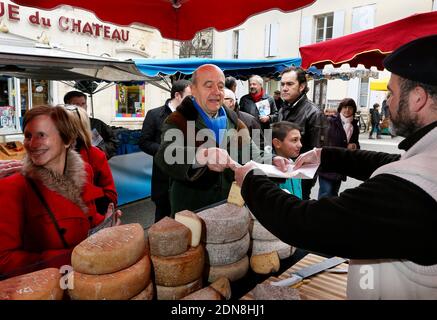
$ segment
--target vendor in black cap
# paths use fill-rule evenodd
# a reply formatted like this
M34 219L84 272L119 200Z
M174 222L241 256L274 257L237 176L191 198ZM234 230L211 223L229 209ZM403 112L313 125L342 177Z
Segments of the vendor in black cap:
M387 101L395 134L406 137L399 145L399 149L406 151L402 155L342 148L324 147L296 160L296 167L309 163L319 163L323 170L340 173L364 181L358 187L346 190L337 197L305 201L284 192L265 176L248 165L235 169L237 182L242 186L242 195L251 211L266 228L286 243L310 251L350 258L347 294L350 299L437 299L437 161L437 34L415 40L400 47L384 60L384 66L392 73L388 86L390 97Z

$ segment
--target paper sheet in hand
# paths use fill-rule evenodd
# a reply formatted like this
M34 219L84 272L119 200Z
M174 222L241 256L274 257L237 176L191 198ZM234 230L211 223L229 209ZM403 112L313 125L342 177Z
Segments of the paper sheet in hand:
M265 173L268 177L285 178L292 178L309 179L313 178L319 166L318 164L310 164L304 165L295 171L293 163L289 165L287 172L283 172L276 168L275 166L267 164L262 164L252 161L250 162L254 164Z

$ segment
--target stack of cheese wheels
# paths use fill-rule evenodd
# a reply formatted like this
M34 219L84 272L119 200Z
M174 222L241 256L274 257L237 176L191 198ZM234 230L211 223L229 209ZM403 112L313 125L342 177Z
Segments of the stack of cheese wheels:
M152 262L154 270L157 295L157 300L178 300L202 287L202 277L204 266L204 248L200 243L201 221L195 214L188 211L185 211L180 213L176 214L177 219L184 222L179 222L168 217L162 219L150 227L148 231L149 242Z
M184 300L222 300L224 299L229 300L231 297L231 286L229 281L226 277L221 277L209 286L202 289L196 291L181 299Z
M247 208L238 206L230 203L226 203L221 205L201 211L198 215L204 222L204 233L203 241L207 244L205 245L207 257L206 260L207 265L205 269L209 282L213 282L221 277L226 277L231 281L235 281L245 276L248 270L249 264L247 253L250 243L250 236L248 232L249 222L249 213Z
M251 268L255 273L266 274L277 272L280 267L280 259L284 259L289 257L295 252L295 248L285 243L280 240L270 232L250 213L251 219L249 230L252 238L251 247L251 255L250 264Z
M64 292L61 286L61 276L60 271L56 268L49 268L22 275L0 281L0 300L61 300Z
M127 300L132 298L149 300L153 299L153 285L151 281L151 266L148 247L143 228L140 224L135 223L107 228L101 230L83 241L75 247L72 253L73 279L72 286L68 290L70 297L75 300Z

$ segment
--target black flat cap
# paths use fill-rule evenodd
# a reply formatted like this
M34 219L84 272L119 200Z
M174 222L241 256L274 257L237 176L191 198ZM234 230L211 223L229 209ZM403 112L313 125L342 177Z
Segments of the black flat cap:
M395 74L407 79L431 85L437 85L437 33L436 35L428 36L416 39L403 45L397 49L390 55L383 60L383 64L386 69Z

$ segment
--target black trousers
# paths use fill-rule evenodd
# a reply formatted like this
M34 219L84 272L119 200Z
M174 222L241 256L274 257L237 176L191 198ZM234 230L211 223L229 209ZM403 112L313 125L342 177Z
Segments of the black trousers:
M155 204L156 208L155 213L155 223L167 216L170 217L171 215L171 208L170 204L169 195L168 194L153 198L152 200Z

